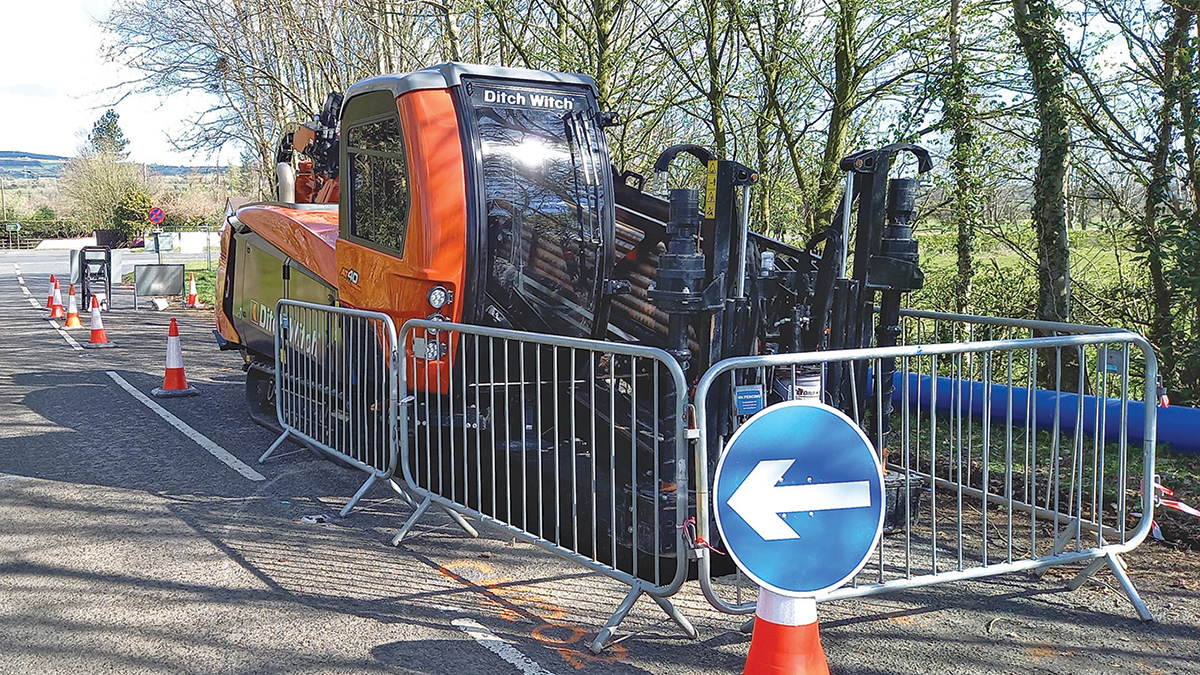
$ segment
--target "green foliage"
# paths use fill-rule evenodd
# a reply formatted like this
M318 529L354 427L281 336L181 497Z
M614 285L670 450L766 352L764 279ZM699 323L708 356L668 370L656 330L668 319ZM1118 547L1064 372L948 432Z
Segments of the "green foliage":
M36 210L32 217L33 220L42 221L51 221L57 219L56 212L48 206L43 205Z
M134 219L132 215L133 207L142 203L137 195L150 195L150 187L143 181L141 171L133 163L120 161L116 156L109 154L98 154L92 156L75 158L68 162L59 180L60 192L67 202L72 217L91 229L119 229L129 234L139 234L146 225L145 216L148 206ZM123 202L125 210L119 217L116 212Z
M120 159L125 159L127 155L126 149L128 145L128 141L125 137L119 125L119 116L113 109L109 109L93 124L93 129L88 138L89 147L93 153L111 155Z
M48 220L32 219L22 219L17 221L23 226L20 232L22 239L73 238L90 236L94 228L74 220L52 219Z
M1032 319L1036 311L1037 299L1037 280L1025 270L1012 267L1001 267L993 260L990 265L981 265L975 271L972 283L972 313L987 316ZM910 304L913 308L933 311L950 312L954 311L959 282L957 270L951 266L937 269L925 269L925 287L910 294ZM949 250L954 251L952 242Z
M138 235L145 230L147 223L147 213L154 205L153 197L145 190L137 186L130 186L116 203L112 218L112 227L131 237Z

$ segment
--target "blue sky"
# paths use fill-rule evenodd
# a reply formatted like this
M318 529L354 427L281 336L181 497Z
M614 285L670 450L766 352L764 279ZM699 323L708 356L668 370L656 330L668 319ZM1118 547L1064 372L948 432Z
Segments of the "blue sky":
M95 20L105 17L114 0L7 0L5 4L5 31L0 43L0 94L0 149L73 156L94 123L117 96L103 91L137 75L101 60L99 53L104 37ZM201 95L175 95L166 100L152 95L130 96L114 106L129 144L130 158L137 162L188 165L227 163L237 155L229 149L219 158L173 152L167 137L187 131L185 121L193 112L207 107Z

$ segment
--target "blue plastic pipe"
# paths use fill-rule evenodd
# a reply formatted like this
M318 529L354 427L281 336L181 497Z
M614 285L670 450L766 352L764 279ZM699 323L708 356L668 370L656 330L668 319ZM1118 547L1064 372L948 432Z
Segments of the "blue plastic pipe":
M1082 432L1093 437L1097 427L1097 412L1102 416L1105 442L1117 441L1120 431L1121 399L1101 399L1095 396L1034 389L1031 403L1028 389L1014 386L1011 391L1013 425L1027 426L1027 419L1033 417L1039 430L1053 428L1057 409L1059 429L1072 432L1076 427L1081 400L1083 407ZM1159 445L1168 445L1173 452L1200 453L1200 409L1180 406L1157 409L1157 441ZM959 410L977 420L982 420L984 412L984 383L939 376L936 380L936 410L942 413ZM909 403L928 410L934 391L931 376L909 373ZM990 384L991 399L990 418L993 423L1006 421L1011 388L1006 385ZM1142 401L1128 401L1127 438L1138 443L1143 440L1145 407ZM903 373L896 372L894 378L893 403L899 408L903 399Z

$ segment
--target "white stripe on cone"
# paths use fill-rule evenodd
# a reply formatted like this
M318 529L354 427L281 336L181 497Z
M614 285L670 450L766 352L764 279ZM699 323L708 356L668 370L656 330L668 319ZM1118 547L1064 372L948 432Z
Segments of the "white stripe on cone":
M194 274L190 275L190 285L189 292L186 303L187 307L191 308L195 308L199 305L198 301L196 284Z
M65 328L78 328L82 327L78 310L78 306L74 289L74 284L71 284L70 289Z
M54 287L52 305L50 318L63 318L65 315L63 310L62 299L59 282L56 279Z
M108 342L106 334L103 325L98 301L96 296L92 296L92 303L90 313L90 340L91 344L104 344Z
M166 391L188 390L188 385L185 374L177 320L172 317L169 329L168 337L165 374L162 389Z

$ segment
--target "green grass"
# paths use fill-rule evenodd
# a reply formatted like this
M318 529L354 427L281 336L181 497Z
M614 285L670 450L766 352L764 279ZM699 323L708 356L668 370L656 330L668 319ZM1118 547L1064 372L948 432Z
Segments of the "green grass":
M1046 500L1045 488L1054 464L1053 433L1046 430L1040 430L1029 453L1033 458L1032 467L1026 463L1025 428L1013 426L1013 460L1014 494L1022 494L1024 477L1033 476L1038 486L1038 503L1044 505ZM1177 453L1164 446L1156 448L1155 471L1160 484L1174 491L1176 499L1192 506L1200 506L1200 453ZM1105 504L1116 505L1122 485L1118 481L1121 459L1120 446L1115 443L1104 444L1102 467L1096 453L1093 439L1085 436L1082 440L1082 477L1084 486L1091 486L1097 465L1103 478L1102 490ZM1155 513L1168 541L1186 548L1200 551L1200 519L1159 506ZM1005 477L1006 438L1004 425L992 424L987 465L992 492L1002 494ZM964 463L970 455L971 482L976 487L980 487L983 465L982 424L964 421L962 455ZM1124 489L1129 513L1138 511L1137 503L1143 464L1141 443L1131 443L1126 448ZM951 464L956 458L956 438L951 434L951 421L939 416L937 423L938 476L952 477ZM1060 506L1071 500L1067 490L1072 473L1074 434L1064 431L1059 434L1058 463L1061 489ZM930 435L927 416L923 416L919 437L913 439L914 449L919 448L921 470L928 470ZM892 421L898 429L899 417ZM1086 487L1085 498L1092 488ZM897 456L890 461L899 462Z

